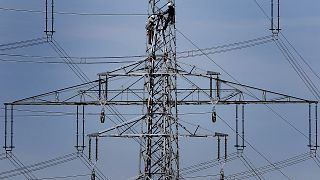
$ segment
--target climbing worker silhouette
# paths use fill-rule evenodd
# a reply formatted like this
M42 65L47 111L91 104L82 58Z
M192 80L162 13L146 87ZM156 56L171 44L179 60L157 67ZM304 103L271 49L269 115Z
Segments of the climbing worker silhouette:
M167 5L168 9L163 13L164 15L168 14L166 21L163 27L163 30L167 30L166 29L169 23L174 23L175 21L175 9L173 3L169 2Z
M152 43L153 38L154 34L155 16L156 17L155 15L151 15L148 19L146 23L146 28L148 40L148 44L151 45Z

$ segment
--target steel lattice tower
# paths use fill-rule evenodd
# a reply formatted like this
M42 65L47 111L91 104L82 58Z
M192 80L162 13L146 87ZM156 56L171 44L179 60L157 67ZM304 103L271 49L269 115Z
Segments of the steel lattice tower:
M146 117L142 134L146 134L145 143L141 148L141 160L144 164L143 171L143 179L178 179L179 160L178 143L177 110L176 81L176 47L175 26L174 21L170 22L166 28L165 25L169 18L165 18L163 14L167 8L168 0L149 0L149 17L153 15L155 18L153 29L152 43L147 46L147 51L148 59L145 70L146 74L145 81L145 89L148 101L145 110Z
M220 78L220 73L211 71L200 73L193 69L196 67L184 67L177 63L176 57L175 1L173 0L148 0L148 22L152 16L152 25L147 28L147 38L146 55L143 59L107 72L98 73L99 78L93 81L87 81L83 83L11 102L5 103L4 128L4 148L7 153L11 153L14 147L13 140L14 106L61 106L74 107L76 114L76 150L80 157L84 157L84 152L88 151L88 167L92 172L92 180L96 177L104 177L102 173L95 170L98 159L98 139L107 137L112 138L133 138L140 146L139 174L134 178L141 180L160 180L183 179L183 168L179 174L179 137L218 138L218 159L220 162L220 141L223 137L225 141L225 161L227 157L227 134L217 132L208 134L198 131L199 125L194 129L190 130L184 126L178 120L178 107L189 106L201 106L212 107L211 120L214 124L217 120L215 106L222 105L235 105L235 147L240 153L245 149L244 106L248 104L309 104L309 147L311 151L316 151L318 147L318 131L317 126L318 122L317 107L318 101L304 99L272 91L225 80ZM85 134L86 113L85 109L90 105L101 109L100 122L104 124L106 119L112 120L109 115L116 115L118 121L106 129L91 134ZM132 119L124 118L117 107L135 107L140 110L143 106L143 113ZM72 62L71 57L52 39L53 27L51 31L46 32L48 41L56 48L56 52L68 62ZM173 16L169 16L167 6L170 2L173 6ZM92 151L92 139L95 139L95 152ZM87 147L85 143L86 135L90 138ZM221 169L221 179L225 178L224 173ZM200 48L197 52L206 55ZM117 86L125 81L124 86ZM180 52L179 56L187 55ZM96 157L90 156L95 153ZM313 105L315 110L311 111ZM53 21L53 11L51 21Z

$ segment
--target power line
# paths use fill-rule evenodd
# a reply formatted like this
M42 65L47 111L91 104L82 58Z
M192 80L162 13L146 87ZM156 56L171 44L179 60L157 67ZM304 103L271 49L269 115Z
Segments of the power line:
M218 64L209 56L197 46L194 42L181 32L182 31L176 30L186 39L194 46L199 49L199 51L203 53L207 58L217 66L230 77L235 81L238 83L240 82L236 79L221 66ZM302 132L286 119L277 112L272 108L269 105L265 104L264 104L270 111L286 123L292 128L296 131L303 136L308 139L308 137ZM254 95L249 89L245 88L248 93L252 95L255 99L260 99Z
M119 114L119 117L121 115L122 116L124 114ZM69 64L73 63L74 65L74 62L72 62ZM70 57L69 56L69 58L70 58ZM67 62L67 64L68 64L68 63Z
M16 169L17 172L18 170L18 175L24 175L27 179L31 178L30 179L36 178L36 177L29 168L26 167L12 152L11 152L7 154L7 159L13 164ZM7 176L3 177L0 177L0 179L4 179L9 177L11 176ZM11 172L13 171L6 171L6 173ZM1 175L3 174L2 172Z
M11 46L19 44L30 43L36 41L41 41L47 38L45 37L39 37L41 38L36 38L25 40L13 42L2 44L0 44L0 47Z
M320 93L318 89L314 84L308 75L297 61L292 54L285 45L280 41L276 40L275 42L277 46L286 59L290 64L299 77L303 82L311 93L313 94L315 98L319 100L320 98Z
M268 35L266 36L258 37L256 38L243 41L236 42L222 45L214 46L215 47L203 48L201 50L204 51L218 49L226 48L234 46L240 46L238 45L253 43L258 41L262 41L267 39L271 39L272 37L272 35ZM189 50L185 51L177 52L177 54L187 53L194 52L199 52L201 51L199 49L195 49L193 50Z
M273 171L277 169L281 169L292 166L297 164L308 160L311 159L309 153L304 153L299 155L291 157L287 159L273 163L272 165L268 165L264 166L254 169L247 171L237 173L227 176L226 179L232 179L236 178L238 180L245 179L259 175L265 174ZM252 172L256 170L257 174L253 174ZM277 168L274 168L275 167Z
M258 7L261 11L266 17L268 20L272 20L271 19L263 8L257 0L253 0Z
M308 137L305 135L298 129L283 117L273 109L269 106L266 104L265 104L271 111L272 112L279 117L285 122L290 125L293 129L297 131L305 137ZM242 139L246 142L262 157L268 162L271 163L265 156L256 149L249 143L244 139ZM279 171L282 175L288 179L291 179L281 171L279 169ZM224 123L229 126L229 128L233 130L235 133L235 131L227 122L223 120ZM252 94L254 98L258 99L253 93L248 90L247 91L251 94ZM220 119L222 118L220 117L219 117ZM240 137L242 138L241 135Z
M281 31L280 33L281 35L289 45L296 53L300 58L307 66L316 77L320 80L320 75L317 73L316 72L312 67L301 54L292 44L284 35Z
M320 77L315 71L297 50L284 34L280 31L280 34L294 51L307 66L316 77L320 80ZM312 82L311 80L307 81L307 82L303 80L304 83L307 87L317 99L320 99L320 96L318 95L319 91L317 92L312 92L314 88L310 87L311 85L312 87ZM257 0L253 0L260 10L268 20L269 22L271 19L269 16ZM302 68L299 70L300 69L295 70L299 76L300 78L304 78L300 76L304 74L303 73L308 77L308 75L304 72L302 72L302 74L297 72L297 70L301 71L301 70L304 71ZM292 55L288 48L287 49L288 52L283 51L286 53L288 53ZM281 44L285 46L285 44L283 43ZM280 48L277 43L278 48L280 49ZM277 28L279 28L278 26ZM293 64L292 66L294 66Z
M97 164L93 164L93 162L89 160L89 157L87 156L85 155L87 154L81 153L80 152L79 156L78 156L82 163L90 170L95 169L97 178L98 180L102 179L100 180L108 180L108 179L96 165Z
M206 48L200 49L203 51L209 51L205 54L214 54L223 53L231 51L238 50L268 43L272 41L271 36L265 36L243 41L241 41L229 44L222 45ZM69 56L70 58L80 60L77 62L72 61L67 63L70 64L89 65L102 64L114 64L131 63L135 61L88 61L86 60L101 59L120 59L143 58L147 57L144 55L127 55L125 56L103 56L83 57ZM27 63L50 64L65 64L68 62L55 61L30 60L24 60L0 59L0 61L4 62ZM27 58L42 59L63 59L67 57L46 56L30 55L16 54L0 53L0 56L17 57ZM195 49L197 50L187 50L176 53L181 55L176 57L178 59L199 56L203 56L203 53L197 53L201 50ZM211 51L215 49L217 51Z
M55 11L54 14L63 15L69 15L86 16L146 16L149 14L141 13L92 13L74 12L63 12ZM0 10L5 11L9 11L20 12L41 14L46 13L45 11L37 10L28 9L24 9L10 8L0 7Z
M178 58L176 59L184 58L200 56L215 54L224 53L232 51L239 50L264 44L269 43L273 41L271 38L261 41L249 42L230 44L230 46L220 47L219 46L217 47L201 49L189 51L180 52L176 53L181 55L176 57ZM218 49L219 48L226 48L224 49L212 51L214 49ZM205 52L205 51L209 51L208 52ZM208 50L212 50L210 51ZM234 46L236 47L233 47Z
M212 160L204 162L187 167L180 170L181 171L181 175L184 176L190 174L196 173L210 168L215 167L221 164L221 163L219 159L215 159L213 160ZM237 153L233 153L227 156L229 157L225 160L224 161L225 163L233 161L237 159L238 159Z
M286 179L290 180L292 179L285 174L272 163L268 158L254 147L254 146L241 136L238 136L242 139L257 153L265 160L271 165L285 177ZM233 131L236 133L236 130L229 125L223 118L218 115L216 116Z
M127 55L123 56L85 56L81 57L77 56L70 56L70 58L75 59L85 60L90 59L90 60L95 59L118 59L135 58L140 58L147 57L144 55ZM0 53L0 56L18 57L28 58L43 59L61 59L65 57L55 56L46 56L32 55L20 54L16 54Z
M257 169L249 159L247 156L246 157L244 153L243 153L240 159L243 159L245 165L246 164L247 164L249 168L249 170L251 170L254 174L252 175L256 175L254 176L261 180L262 179L266 179L261 175L260 177L259 172Z
M13 109L14 111L23 112L38 113L42 113L42 115L40 114L28 114L16 115L16 117L20 117L35 116L56 116L73 116L77 114L77 113L70 112L54 111L45 111L25 109ZM197 115L210 114L213 112L209 111L211 112L191 112L183 113L179 113L177 114L183 116L190 115ZM140 113L109 113L107 114L112 116L121 114L122 115L135 116L133 115L138 116L143 115ZM88 112L90 113L85 113L85 115L91 115L93 116L100 115L100 112ZM0 109L5 110L5 108L0 108ZM5 116L0 116L0 117L4 117Z
M46 37L40 37L42 38L37 38L26 40L9 43L3 44L0 45L0 51L12 50L15 49L24 48L32 46L34 46L42 44L47 43Z
M188 41L195 47L205 56L218 67L225 73L234 80L239 83L239 81L238 81L229 73L221 66L217 63L209 56L200 48L189 38L183 33L179 30L177 28L177 32L179 33Z
M90 80L86 75L76 64L72 64L73 62L72 58L68 55L64 49L53 39L53 41L50 41L50 45L59 56L64 59L64 60L68 66L76 75L83 83L90 82Z
M6 62L6 63L10 62L19 63L24 63L41 64L72 64L85 65L89 65L106 64L122 64L136 62L134 61L98 61L86 62L88 61L70 62L70 63L58 61L46 61L26 60L22 60L4 59L0 59L1 62Z
M89 176L92 174L82 174L78 175L74 175L64 176L50 177L43 178L31 179L34 180L43 180L58 179L62 179L73 178L82 177Z

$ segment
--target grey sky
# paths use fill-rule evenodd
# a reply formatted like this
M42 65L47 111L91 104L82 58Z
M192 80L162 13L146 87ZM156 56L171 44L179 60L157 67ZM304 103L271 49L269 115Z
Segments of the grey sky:
M201 48L216 46L270 35L270 23L253 0L176 0L177 28ZM108 56L143 55L145 51L145 26L146 16L82 16L57 14L55 22L55 38L71 56ZM315 99L282 55L274 42L259 46L210 56L216 63L242 83L308 99ZM75 151L75 116L45 117L27 117L16 117L15 130L15 153L26 164L31 164ZM81 83L80 79L64 64L9 63L0 61L0 103L8 102L53 90ZM246 135L249 142L273 163L308 151L307 142L305 138L262 105L248 105L246 109ZM315 0L281 0L281 24L282 32L319 75L320 69L319 55L320 39L320 2ZM129 179L138 173L138 146L133 140L103 139L101 142L99 166L109 179ZM0 44L35 38L44 36L44 14L38 13L15 12L0 10ZM147 13L147 0L130 0L56 0L56 11L64 12L121 13ZM216 158L216 140L181 139L181 166L185 167L201 162ZM271 106L304 134L308 134L308 112L307 105ZM210 120L210 114L181 116L183 120L204 126L213 131L230 133L229 153L234 152L234 132L221 121L213 125ZM320 177L319 168L311 158L310 160L283 170L291 179L301 179L316 180ZM36 172L37 177L51 177L90 173L79 160L63 165ZM25 1L21 0L0 0L0 8L44 10L44 0ZM1 52L5 53L50 56L57 56L48 43L37 46ZM233 80L204 56L180 60L186 63L193 64L203 69L222 72L222 79ZM81 70L92 80L97 78L97 73L113 69L119 65L100 65L80 65ZM86 133L95 132L111 126L111 122L101 125L97 116L90 116ZM219 113L230 125L234 126L234 107L221 106L216 109ZM267 165L265 160L248 146L245 153L256 167ZM247 170L239 160L225 165L227 175ZM177 51L196 49L185 38L177 33ZM210 106L197 109L182 107L180 113L212 111ZM74 112L74 109L30 107L34 110L63 111ZM14 168L7 159L0 162L0 172ZM263 176L267 179L286 179L276 171ZM257 0L269 15L270 0ZM216 174L220 168L211 168L201 174ZM308 71L318 89L320 81ZM3 112L1 108L1 139L3 139ZM91 108L87 111L98 113L100 108ZM34 113L19 112L20 115L29 115ZM1 55L0 59L15 59ZM34 60L26 58L15 58L21 60ZM11 179L23 179L22 175ZM86 177L74 179L90 179ZM121 107L120 111L128 110ZM133 113L134 109L127 111Z

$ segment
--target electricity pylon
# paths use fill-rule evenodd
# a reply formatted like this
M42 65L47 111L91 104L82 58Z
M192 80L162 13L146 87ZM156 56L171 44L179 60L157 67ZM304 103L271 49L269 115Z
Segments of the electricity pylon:
M167 8L167 3L172 3L169 8L174 8L173 6L174 2L168 2L168 0L151 0L149 3L149 16L156 16L155 20L152 40L151 45L147 47L147 52L148 58L146 65L145 89L147 94L145 129L143 133L147 135L146 140L146 146L141 147L141 154L144 164L144 170L143 179L178 179L179 159L178 143L177 92L177 88L176 75L177 71L176 60L176 47L175 26L174 17L170 17L168 13L166 18L162 16L163 12L163 7Z
M236 105L236 148L241 151L245 148L244 132L244 104L284 104L288 103L317 104L318 102L241 84L220 79L220 73L209 71L202 73L195 72L194 67L189 68L181 66L176 60L176 43L175 18L169 17L167 3L172 3L174 8L175 2L171 0L149 0L149 17L153 17L152 34L147 43L146 58L131 64L123 66L111 71L99 73L99 79L82 84L42 94L5 104L5 151L13 151L13 107L25 105L75 106L77 116L77 137L76 146L77 150L82 152L86 148L84 139L85 107L90 105L101 107L100 121L104 123L108 114L106 110L117 112L114 106L143 106L143 112L140 116L130 120L123 119L121 123L107 129L89 135L89 156L91 160L91 139L95 138L98 145L98 138L107 137L113 137L134 138L140 147L140 170L136 179L153 180L182 179L179 173L179 137L210 137L227 138L226 134L217 133L213 134L201 134L201 132L189 130L178 121L178 106L213 106L211 118L214 123L217 119L217 115L214 109L215 105ZM130 79L130 83L120 89L116 87L123 78ZM318 146L317 141L313 140L310 134L309 140L310 149L316 150ZM242 108L242 117L238 111L240 104ZM309 116L309 122L311 126L311 120L318 120ZM311 127L308 133L314 134ZM239 133L239 123L242 128ZM84 128L79 132L79 127ZM82 141L78 137L82 135ZM96 146L96 154L99 147ZM317 140L317 129L315 135ZM78 126L79 122L83 125Z

